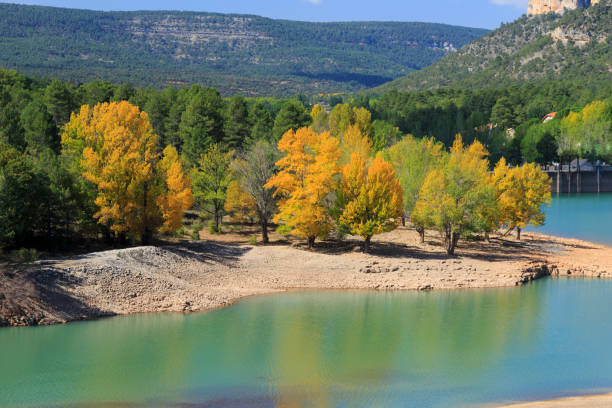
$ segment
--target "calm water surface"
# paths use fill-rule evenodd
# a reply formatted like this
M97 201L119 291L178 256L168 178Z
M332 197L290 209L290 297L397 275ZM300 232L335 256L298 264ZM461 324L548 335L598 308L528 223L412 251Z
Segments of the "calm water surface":
M604 194L567 194L553 195L551 206L545 209L547 216L546 225L530 230L546 234L569 238L576 238L608 245L612 245L612 193Z
M423 293L305 292L250 298L230 308L192 315L161 314L120 317L61 326L0 329L0 406L110 406L253 407L291 406L300 407L383 407L394 406L421 407L461 407L502 402L539 399L612 390L612 280L548 279L520 288Z

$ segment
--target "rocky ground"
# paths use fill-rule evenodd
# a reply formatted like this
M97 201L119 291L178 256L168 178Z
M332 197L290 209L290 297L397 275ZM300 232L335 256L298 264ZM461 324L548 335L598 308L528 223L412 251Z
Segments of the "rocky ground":
M514 286L548 274L601 277L612 276L612 249L582 241L561 239L527 233L520 242L511 238L495 237L490 242L474 241L461 241L455 257L447 257L437 236L429 235L425 244L420 244L417 233L406 228L400 228L395 231L377 236L369 253L362 253L357 240L319 243L314 250L308 251L300 244L277 240L266 246L247 245L248 236L243 233L229 233L219 236L202 236L203 241L184 241L159 247L142 247L99 252L62 259L48 259L19 267L0 264L0 325L46 325L118 314L153 312L190 312L226 306L242 297L293 289L365 289L388 290L430 290Z

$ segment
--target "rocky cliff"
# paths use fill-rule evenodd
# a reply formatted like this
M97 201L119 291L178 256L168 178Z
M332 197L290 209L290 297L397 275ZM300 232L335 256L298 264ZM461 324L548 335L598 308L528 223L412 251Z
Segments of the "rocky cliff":
M589 83L610 84L612 80L612 0L599 0L596 5L594 0L588 8L571 10L567 12L524 16L463 47L459 51L424 69L376 88L374 92L383 93L392 89L407 91L417 91L448 86L475 88L500 87L523 84L527 82L554 80L562 80L585 86Z
M531 15L544 14L552 12L560 13L566 10L571 10L580 7L587 7L600 1L598 0L529 0L528 10L528 14Z

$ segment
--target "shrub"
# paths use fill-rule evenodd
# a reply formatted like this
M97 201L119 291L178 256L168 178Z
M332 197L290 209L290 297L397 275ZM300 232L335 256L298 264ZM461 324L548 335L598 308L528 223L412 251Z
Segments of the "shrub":
M257 236L256 235L252 235L249 239L249 244L252 245L256 245L258 242Z
M28 263L33 262L37 260L37 253L36 249L32 249L22 248L17 251L17 257L20 263Z
M192 230L198 232L202 230L204 226L203 225L202 221L198 219L198 220L193 222L191 226Z
M200 231L194 230L191 233L191 239L194 240L198 240L200 239L199 232Z
M177 230L175 231L174 236L178 238L182 238L185 234L185 230L184 225Z
M221 232L221 226L217 226L215 222L212 219L208 224L208 232L212 234L220 234Z

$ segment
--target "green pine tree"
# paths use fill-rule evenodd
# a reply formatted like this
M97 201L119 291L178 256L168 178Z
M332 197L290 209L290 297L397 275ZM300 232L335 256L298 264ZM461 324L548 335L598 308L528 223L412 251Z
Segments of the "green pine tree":
M296 130L302 127L308 126L311 122L311 118L309 114L302 103L296 100L288 100L282 107L276 118L273 129L274 142L278 142L287 131L291 129Z

